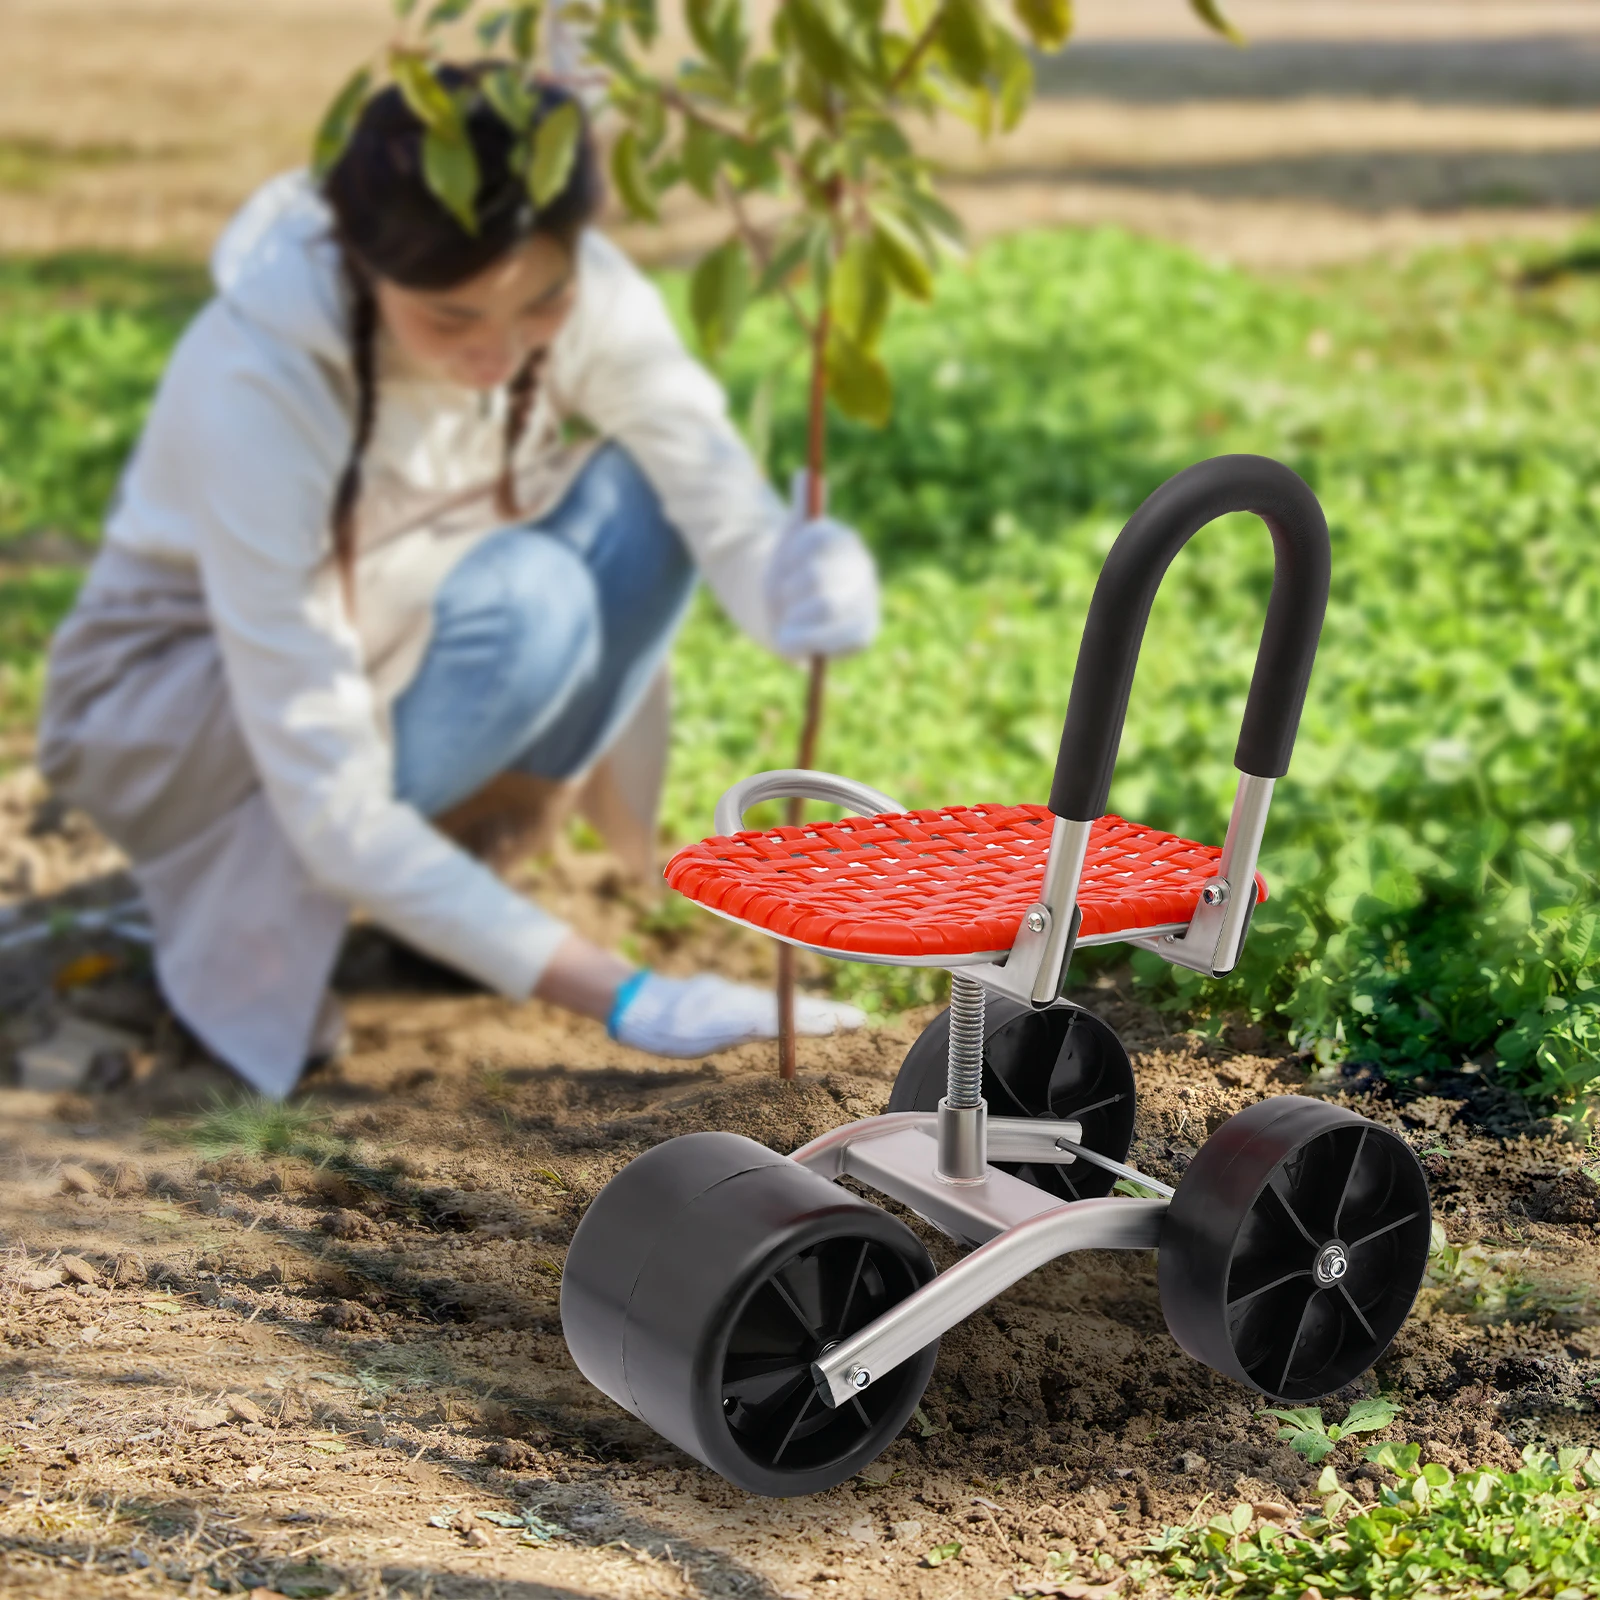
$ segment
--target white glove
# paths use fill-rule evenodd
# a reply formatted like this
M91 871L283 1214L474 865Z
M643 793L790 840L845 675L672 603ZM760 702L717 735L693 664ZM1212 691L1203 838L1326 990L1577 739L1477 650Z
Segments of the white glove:
M825 517L809 520L804 516L805 473L796 474L793 512L773 553L766 576L766 597L779 654L797 660L814 655L835 656L857 652L871 643L879 628L879 594L876 566L862 539L853 529Z
M643 971L624 982L607 1025L609 1034L623 1044L665 1057L694 1058L752 1041L775 1038L779 1030L775 992L735 983L709 973L682 980ZM858 1028L866 1021L863 1011L849 1005L797 993L795 1001L796 1032L818 1037Z

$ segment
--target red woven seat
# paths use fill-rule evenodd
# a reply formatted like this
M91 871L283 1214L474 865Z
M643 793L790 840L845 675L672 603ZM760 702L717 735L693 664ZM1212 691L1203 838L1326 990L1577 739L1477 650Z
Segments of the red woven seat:
M1023 914L1039 897L1054 818L1045 806L975 806L858 817L714 837L677 852L665 870L669 885L703 905L784 937L841 954L939 958L1009 950ZM1213 876L1221 851L1108 815L1094 823L1079 898L1082 938L1189 922L1204 882Z

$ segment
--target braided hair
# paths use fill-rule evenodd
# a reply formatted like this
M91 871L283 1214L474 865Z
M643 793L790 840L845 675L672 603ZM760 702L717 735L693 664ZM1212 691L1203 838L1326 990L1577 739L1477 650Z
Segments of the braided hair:
M335 490L330 516L332 548L347 611L354 613L357 512L362 488L362 465L375 428L379 398L376 365L379 318L374 282L381 278L415 290L449 289L470 280L534 236L554 239L570 251L600 206L601 184L597 155L586 122L564 187L540 209L532 206L517 156L515 134L479 95L472 96L465 123L480 171L476 232L468 232L426 184L422 163L423 125L392 85L367 103L340 158L324 180L323 193L332 213L334 238L339 247L355 394L352 445ZM516 516L515 456L531 415L545 352L532 351L507 384L501 467L494 494L497 514L508 519ZM439 79L452 90L474 89L485 67L445 67ZM540 85L536 122L575 98L563 87Z

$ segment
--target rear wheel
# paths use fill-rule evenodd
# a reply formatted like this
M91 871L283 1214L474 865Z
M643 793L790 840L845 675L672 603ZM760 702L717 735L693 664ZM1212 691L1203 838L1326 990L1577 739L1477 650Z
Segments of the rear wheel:
M1202 1146L1183 1174L1164 1223L1157 1265L1162 1307L1173 1338L1195 1358L1275 1399L1297 1403L1320 1399L1366 1371L1394 1341L1420 1287L1430 1241L1431 1209L1425 1176L1415 1154L1400 1136L1345 1109L1305 1097L1281 1096L1259 1102L1230 1118Z
M668 1141L630 1163L595 1199L574 1236L563 1277L561 1311L568 1346L585 1377L664 1436L743 1489L774 1497L812 1493L842 1482L877 1456L902 1430L925 1390L938 1348L937 1341L836 1409L819 1395L809 1369L819 1355L912 1293L935 1274L927 1250L903 1222L749 1139L726 1133L700 1133Z
M1125 1161L1132 1141L1136 1090L1130 1060L1111 1028L1085 1009L1067 1004L1040 1011L992 993L986 997L983 1090L991 1115L1080 1121L1083 1146L1117 1161ZM946 1011L933 1019L911 1047L899 1073L887 1107L891 1111L935 1111L946 1090L950 1014ZM1115 1175L1081 1161L1066 1165L996 1165L1065 1201L1109 1194Z

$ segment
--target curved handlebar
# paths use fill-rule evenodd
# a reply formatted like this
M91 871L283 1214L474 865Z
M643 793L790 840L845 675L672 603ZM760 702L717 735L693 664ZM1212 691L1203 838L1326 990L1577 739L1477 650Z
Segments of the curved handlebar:
M1235 766L1246 774L1275 779L1287 771L1328 600L1331 557L1327 524L1316 497L1294 471L1266 457L1236 454L1201 462L1180 472L1149 496L1121 531L1102 569L1085 623L1049 801L1050 811L1066 820L1091 822L1105 812L1138 657L1154 596L1173 558L1200 528L1228 512L1251 511L1265 521L1274 542L1275 566L1270 600L1235 756Z
M726 837L742 830L744 812L761 801L782 798L799 798L835 803L861 815L904 812L905 808L893 799L857 781L812 769L780 769L752 775L731 786L716 803L713 824L717 834Z

